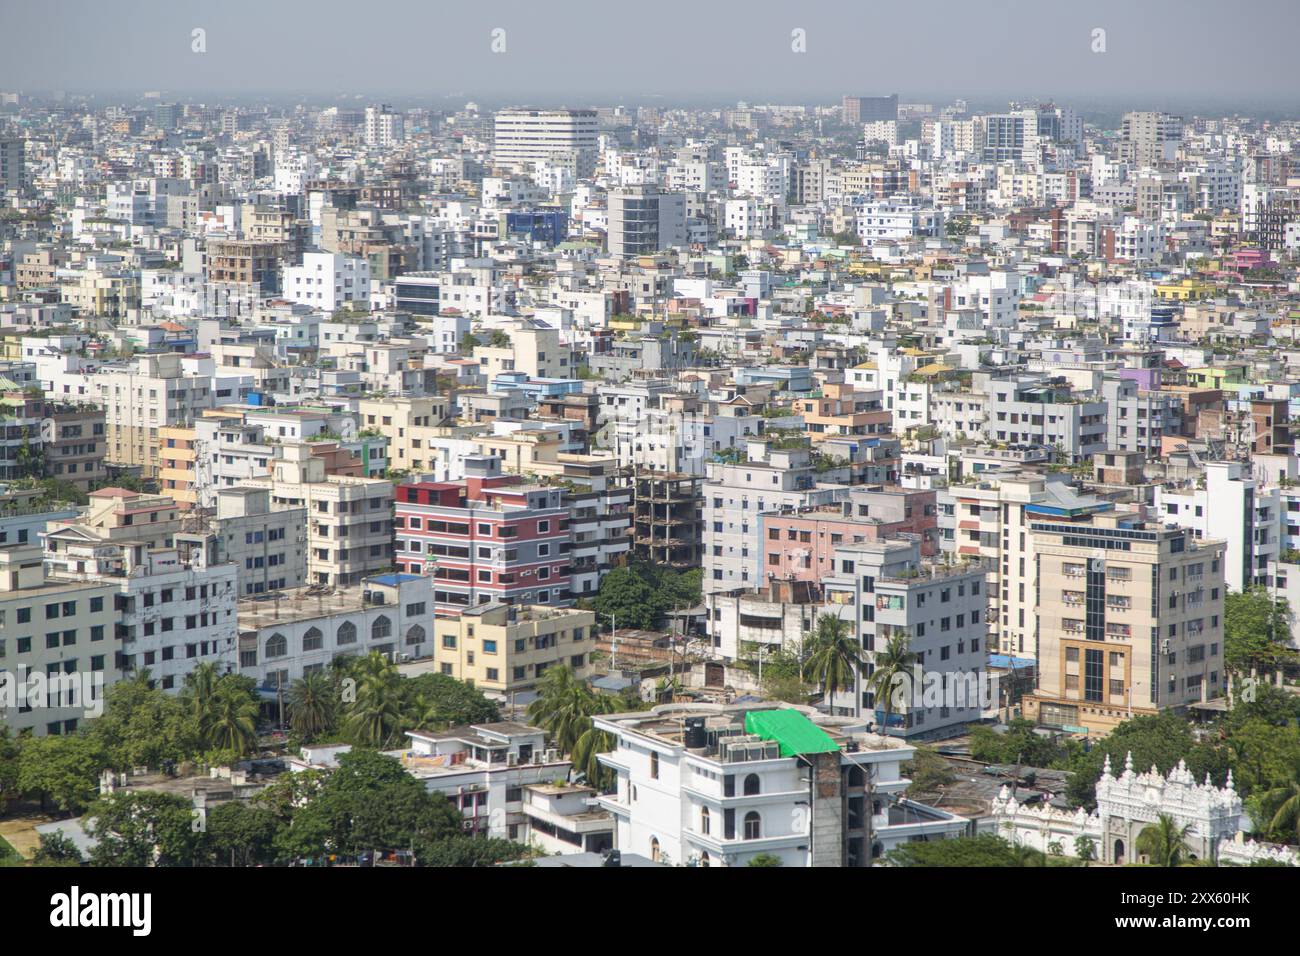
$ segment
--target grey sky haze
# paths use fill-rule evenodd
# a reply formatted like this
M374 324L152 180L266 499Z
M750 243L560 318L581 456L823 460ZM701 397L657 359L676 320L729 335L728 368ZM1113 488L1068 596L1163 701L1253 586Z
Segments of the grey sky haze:
M637 100L829 102L843 93L900 93L904 99L931 96L1122 99L1135 104L1161 102L1289 106L1300 98L1295 69L1300 0L1092 0L933 0L929 2L725 0L660 0L650 5L593 0L493 0L474 4L391 0L0 0L0 89L129 92L156 88L173 94L352 94L404 96L423 99L600 102ZM190 30L206 29L207 53L192 53ZM791 52L791 29L807 32L807 53ZM504 28L507 53L491 52L491 30ZM1092 29L1106 29L1106 53L1092 53Z

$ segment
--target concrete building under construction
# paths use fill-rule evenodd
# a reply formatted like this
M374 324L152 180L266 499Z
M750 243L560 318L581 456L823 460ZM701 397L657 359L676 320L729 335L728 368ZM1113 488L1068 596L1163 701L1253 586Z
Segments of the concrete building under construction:
M636 474L634 481L635 495L634 551L637 558L675 567L700 567L702 562L702 513L701 478L679 473Z

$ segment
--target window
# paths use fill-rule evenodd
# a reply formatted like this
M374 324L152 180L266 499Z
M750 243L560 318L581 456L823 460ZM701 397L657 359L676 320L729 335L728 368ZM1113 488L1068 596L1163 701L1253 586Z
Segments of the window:
M659 775L659 754L655 751L651 751L650 756L650 777L653 779L657 779Z
M387 638L391 636L392 630L391 620L385 615L381 615L372 623L371 640L377 640Z
M336 643L342 645L355 643L357 639L357 629L354 623L346 620L339 628L336 635Z
M709 835L711 824L710 812L708 807L701 807L700 818L700 832L704 835Z
M747 796L760 794L761 790L760 778L757 774L751 773L745 777L743 784L743 795Z
M426 637L426 633L423 627L419 625L414 625L407 630L405 642L407 646L418 646L423 644Z
M267 659L280 658L288 655L288 643L286 637L282 634L277 632L270 637L267 641L265 651L265 655Z
M751 811L745 815L743 824L744 839L748 840L752 840L761 838L761 819L759 813L755 811Z

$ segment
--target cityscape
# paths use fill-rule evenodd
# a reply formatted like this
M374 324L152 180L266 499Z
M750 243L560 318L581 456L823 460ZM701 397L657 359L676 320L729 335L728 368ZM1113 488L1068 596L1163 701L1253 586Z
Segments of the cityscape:
M142 46L121 44L119 73L87 37L108 13L74 2L0 12L33 46L0 63L0 870L57 875L52 926L110 926L80 890L96 869L435 868L1044 868L1078 883L1181 868L1219 875L1300 866L1300 121L1288 89L1143 85L1128 33L1097 19L1061 38L1064 81L1002 60L983 80L967 71L827 63L815 54L830 25L805 11L774 18L767 75L704 63L690 83L637 62L580 84L574 67L595 25L536 41L526 28L446 14L440 37L458 66L420 88L385 72L382 44L328 70L273 30L232 54L217 14L179 10L141 28L172 73L152 72ZM626 55L661 44L661 28L609 13ZM1251 926L1241 908L1205 910L1174 927ZM1285 35L1297 17L1264 3L1264 30ZM1093 86L1083 66L1114 52L1119 69ZM282 42L283 61L258 75L254 57ZM1153 904L1136 888L1108 917Z

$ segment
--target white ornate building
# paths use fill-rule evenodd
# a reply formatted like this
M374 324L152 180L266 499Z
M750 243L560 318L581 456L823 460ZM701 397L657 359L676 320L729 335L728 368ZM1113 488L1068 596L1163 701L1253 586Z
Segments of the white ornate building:
M1165 777L1153 766L1148 773L1134 773L1131 754L1127 756L1122 774L1113 776L1108 756L1096 786L1097 809L1090 814L1081 809L1071 811L1047 807L1022 807L1004 786L990 809L999 833L1015 843L1048 852L1076 855L1075 841L1082 836L1092 841L1099 860L1116 865L1132 861L1137 836L1163 814L1171 817L1179 827L1189 827L1185 841L1193 857L1245 864L1264 859L1300 866L1300 857L1294 849L1244 840L1242 803L1229 772L1224 788L1215 787L1207 777L1198 785L1183 760Z

